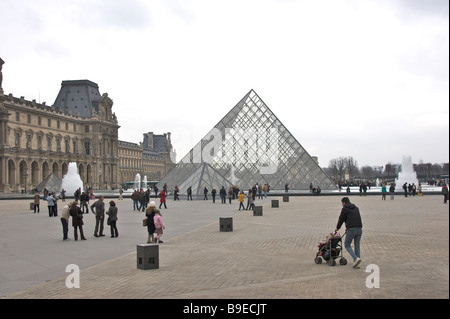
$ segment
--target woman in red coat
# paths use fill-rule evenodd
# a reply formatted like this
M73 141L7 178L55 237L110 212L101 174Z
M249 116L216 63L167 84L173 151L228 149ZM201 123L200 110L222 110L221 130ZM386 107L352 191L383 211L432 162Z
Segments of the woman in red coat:
M160 203L159 208L160 210L163 203L166 210L167 209L166 202L166 194L164 188L160 193Z

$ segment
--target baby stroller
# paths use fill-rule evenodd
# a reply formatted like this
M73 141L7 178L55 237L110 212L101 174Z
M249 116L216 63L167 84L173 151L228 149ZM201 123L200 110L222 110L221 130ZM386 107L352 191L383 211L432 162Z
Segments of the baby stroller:
M342 238L346 235L341 236L339 232L332 233L327 237L325 241L319 242L318 248L319 248L315 258L315 264L321 264L324 259L329 266L336 266L336 259L339 258L341 259L339 261L340 265L347 265L347 260L343 257Z

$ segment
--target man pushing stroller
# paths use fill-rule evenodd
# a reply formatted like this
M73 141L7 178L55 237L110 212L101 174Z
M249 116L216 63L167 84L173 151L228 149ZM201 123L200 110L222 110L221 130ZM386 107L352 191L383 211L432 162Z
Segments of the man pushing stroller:
M345 248L352 257L354 261L353 268L357 268L361 262L360 253L360 242L362 235L362 222L359 210L357 206L351 203L348 197L343 197L341 200L342 204L342 208L335 231L336 233L340 228L345 221L346 229ZM351 244L354 240L354 250L352 249Z

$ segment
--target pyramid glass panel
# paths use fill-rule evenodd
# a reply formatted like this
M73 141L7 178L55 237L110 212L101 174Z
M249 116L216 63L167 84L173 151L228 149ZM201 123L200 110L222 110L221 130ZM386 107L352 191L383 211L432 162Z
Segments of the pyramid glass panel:
M244 190L250 188L255 184L269 184L273 190L283 190L286 183L290 184L290 190L309 190L310 183L323 189L334 190L336 186L294 137L255 92L252 90L244 96L202 140L159 182L159 189L166 183L170 191L176 185L188 185L184 182L194 183L194 180L204 184L193 187L193 194L200 195L204 187L219 189L223 186L235 185ZM186 189L180 188L181 194L186 193ZM209 183L217 183L217 185L205 185ZM229 185L218 185L225 182Z

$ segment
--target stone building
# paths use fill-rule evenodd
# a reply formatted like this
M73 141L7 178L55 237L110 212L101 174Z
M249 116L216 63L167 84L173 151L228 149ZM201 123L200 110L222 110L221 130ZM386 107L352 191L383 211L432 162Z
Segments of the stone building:
M58 95L53 106L26 100L22 97L18 98L11 94L5 95L0 93L0 192L18 192L31 190L53 172L58 178L62 178L67 172L69 162L77 162L79 173L85 185L98 189L108 189L117 187L118 168L118 121L112 110L113 101L109 98L107 92L101 95L97 84L87 80L63 81Z
M118 140L119 127L117 117L112 111L113 101L109 98L107 93L101 94L97 83L87 80L62 81L61 88L53 105L26 100L23 96L19 98L9 94L4 94L2 86L3 75L1 71L4 61L0 59L0 192L29 192L52 173L61 179L67 173L69 162L76 162L84 186L89 186L95 189L116 189L128 181L133 181L136 172L154 179L161 179L174 164L170 159L172 148L170 133L162 135L144 134L144 143L137 144Z
M119 165L120 183L124 188L126 183L133 182L138 172L142 177L147 176L147 181L159 181L169 170L175 166L175 153L171 141L171 132L160 135L156 135L152 132L143 134L143 142L139 144L118 140L119 150Z

